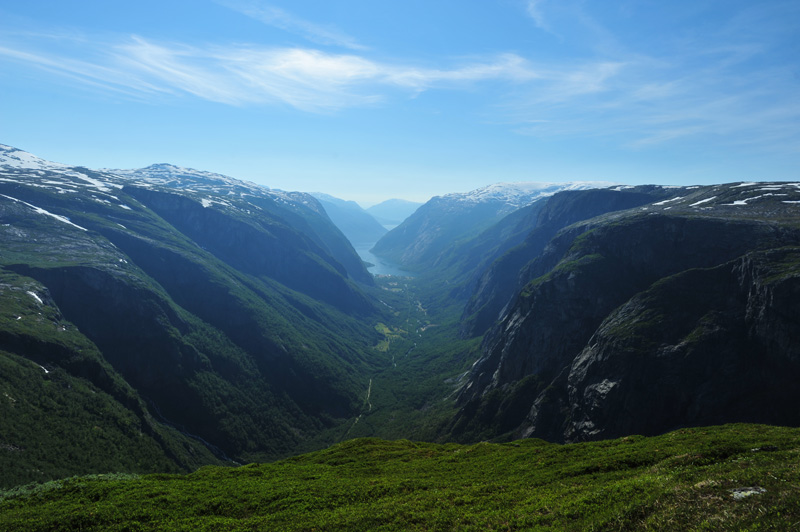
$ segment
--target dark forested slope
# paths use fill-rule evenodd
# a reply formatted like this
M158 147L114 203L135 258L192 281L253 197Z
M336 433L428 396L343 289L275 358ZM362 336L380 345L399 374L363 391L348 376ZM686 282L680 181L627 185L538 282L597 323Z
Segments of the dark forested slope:
M122 175L50 163L10 147L2 147L0 166L0 266L4 319L0 339L1 362L15 370L2 373L0 440L4 472L12 462L22 471L15 480L50 478L59 471L84 472L95 470L161 470L214 461L209 449L221 460L281 456L355 415L375 361L371 346L378 337L371 325L379 310L360 288L373 282L348 242L311 196L289 194L202 172L161 166ZM108 434L119 446L116 460L82 460L56 451L93 434ZM96 394L107 416L76 406L87 401L87 393ZM21 429L19 423L38 403L39 428ZM45 407L29 391L38 387L53 404ZM90 438L84 451L91 455L101 440ZM138 455L122 451L150 440ZM195 454L185 458L179 448ZM70 432L55 428L69 424Z
M494 437L503 433L572 441L636 433L653 434L681 426L741 421L800 425L798 388L791 384L800 374L795 338L800 328L800 313L793 295L797 291L800 220L797 211L800 190L795 184L745 184L676 190L673 198L588 220L563 229L518 273L523 287L483 342L483 354L468 377L458 400L462 407L451 429L458 438Z

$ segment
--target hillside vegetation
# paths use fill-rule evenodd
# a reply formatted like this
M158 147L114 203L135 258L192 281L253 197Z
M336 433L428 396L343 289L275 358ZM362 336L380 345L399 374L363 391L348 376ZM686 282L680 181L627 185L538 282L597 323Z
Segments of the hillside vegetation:
M232 468L209 466L189 475L101 476L77 478L0 492L0 529L11 531L142 530L540 530L795 530L800 522L800 430L752 425L729 425L721 427L686 429L651 438L633 436L600 442L560 445L531 439L503 444L447 445L366 439L348 441L324 450L273 463Z
M797 430L774 427L800 425L800 312L800 183L735 183L702 187L647 186L584 190L585 186L498 185L432 200L376 244L416 276L373 276L324 206L310 195L272 190L217 174L166 165L112 172L60 165L0 144L0 491L0 530L440 530L799 529Z
M310 195L275 191L215 174L162 165L129 172L112 173L60 165L0 144L0 488L74 475L113 471L133 473L190 471L203 464L272 460L338 442L339 437L317 441L323 432L347 426L357 414L371 374L389 361L373 347L381 337L372 327L384 317L366 293L375 283L347 240Z

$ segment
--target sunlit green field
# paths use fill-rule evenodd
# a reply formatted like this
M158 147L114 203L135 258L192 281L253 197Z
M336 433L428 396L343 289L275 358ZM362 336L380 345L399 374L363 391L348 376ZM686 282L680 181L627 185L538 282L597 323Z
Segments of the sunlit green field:
M721 427L687 429L652 438L635 436L602 442L560 445L529 439L506 444L446 445L370 439L352 440L321 451L270 464L253 464L237 468L207 467L189 475L93 476L28 486L0 494L0 530L444 530L709 530L791 530L800 527L800 430L753 425L730 425Z

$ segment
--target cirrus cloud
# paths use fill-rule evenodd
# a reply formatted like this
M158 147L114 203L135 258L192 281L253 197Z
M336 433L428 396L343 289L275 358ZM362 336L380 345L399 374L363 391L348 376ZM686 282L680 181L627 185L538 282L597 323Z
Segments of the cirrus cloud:
M219 103L233 105L257 105L283 103L304 111L325 112L355 106L373 105L387 99L393 90L415 93L433 89L454 90L485 81L504 81L510 83L522 83L554 76L566 80L583 74L570 71L557 73L540 71L519 55L509 53L462 61L451 67L435 68L382 62L352 53L332 53L316 49L235 45L224 46L216 45L201 46L176 43L161 43L135 36L113 43L74 43L84 48L71 56L56 50L43 51L17 43L13 46L0 46L0 58L44 70L90 86L144 98L162 95L188 95Z

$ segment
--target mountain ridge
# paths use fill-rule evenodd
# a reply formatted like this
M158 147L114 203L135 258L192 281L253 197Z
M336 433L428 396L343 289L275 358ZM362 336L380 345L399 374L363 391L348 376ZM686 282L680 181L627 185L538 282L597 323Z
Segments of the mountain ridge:
M694 277L693 271L708 271L707 286L721 287L701 301L718 301L705 314L694 315L697 334L686 346L706 338L701 331L719 328L735 331L725 313L746 316L763 311L747 311L748 298L725 304L721 286L737 286L725 277L727 270L750 256L773 257L778 263L766 263L761 269L794 283L796 271L778 250L800 244L800 229L795 204L800 198L800 186L789 183L734 184L674 189L674 196L638 208L606 214L562 229L520 273L523 290L483 340L483 354L467 378L459 396L461 410L453 425L454 434L477 434L492 411L498 431L559 441L575 441L633 433L656 434L683 424L702 424L756 420L797 424L800 420L788 410L772 418L773 403L764 400L746 410L716 407L710 395L706 400L707 416L677 415L663 406L656 409L641 386L662 390L652 397L691 396L703 383L686 377L669 385L660 384L665 375L690 371L691 364L673 356L661 372L642 372L642 384L636 385L635 365L603 364L624 344L630 325L605 325L616 314L660 284ZM667 314L642 309L629 317L650 324L629 355L643 359L659 347L657 324L678 323ZM777 363L765 363L759 370L777 383L798 372L797 359L785 343L771 354ZM743 400L742 391L729 383L750 378L752 369L734 365L728 380L716 392L732 400ZM723 334L696 355L700 364L721 365L726 351ZM624 411L634 411L638 414L610 416L612 398L632 386ZM761 327L788 327L797 320L775 325L792 305L784 302L782 310L773 312ZM735 291L757 293L765 281L753 276ZM755 330L742 345L761 345L767 337ZM662 290L651 305L664 305L671 292ZM783 385L780 393L791 403L800 400ZM592 347L605 336L606 351ZM731 360L745 355L728 348ZM635 404L650 405L647 415ZM684 306L671 305L673 314ZM664 399L665 404L682 403Z
M561 190L589 188L599 185L585 182L563 184L531 183L494 184L464 193L455 193L435 197L420 207L409 217L379 240L371 250L375 255L389 259L412 271L420 272L433 267L447 246L457 241L471 238L498 222L505 216L544 197L548 197Z
M267 192L260 187L202 172L192 186L195 173L162 165L151 169L150 176L114 174L49 162L5 146L0 149L0 273L8 280L7 301L28 298L34 317L38 303L21 289L29 284L70 332L92 347L116 380L125 384L130 394L103 396L116 416L97 425L124 449L136 444L135 432L118 429L114 419L127 419L151 431L150 457L132 470L130 464L115 467L135 471L188 469L223 459L248 460L285 455L345 423L359 411L359 397L379 359L370 350L379 337L368 323L380 318L380 311L363 291L374 282L342 233L331 222L318 202L310 196ZM59 410L44 409L43 432L0 424L0 442L23 452L0 455L4 471L9 460L17 464L5 483L48 478L67 467L92 473L91 461L51 454L48 463L33 464L39 455L23 450L58 446L62 436L53 428L71 418L81 430L91 430L92 417L76 413L62 421L49 417ZM41 351L29 349L31 338L47 337L49 322L20 313L3 323L28 323L25 335L0 335L0 347L9 372L0 384L8 397L35 400L20 387L23 375L31 375L24 359ZM108 379L85 364L70 364L67 360L80 359L79 347L62 350L62 357L37 358L49 373L39 370L43 387L56 378L73 386L95 389ZM56 401L86 401L88 397L50 386L47 396ZM120 463L112 455L101 463Z
M382 237L387 231L375 218L353 201L348 201L321 193L311 193L322 205L333 222L345 235L354 247L361 245L374 243Z
M454 200L434 198L388 235L405 233L412 245L396 247L419 272L418 277L372 277L320 201L306 194L277 191L211 173L162 164L118 174L48 162L14 148L0 147L0 424L0 463L10 484L99 471L186 471L204 464L270 460L356 436L415 437L443 441L502 441L522 437L574 442L643 433L657 434L679 427L743 421L798 425L796 381L800 378L797 297L800 293L800 183L749 182L687 187L559 185L492 186ZM75 442L89 449L107 442L105 451L87 456Z

